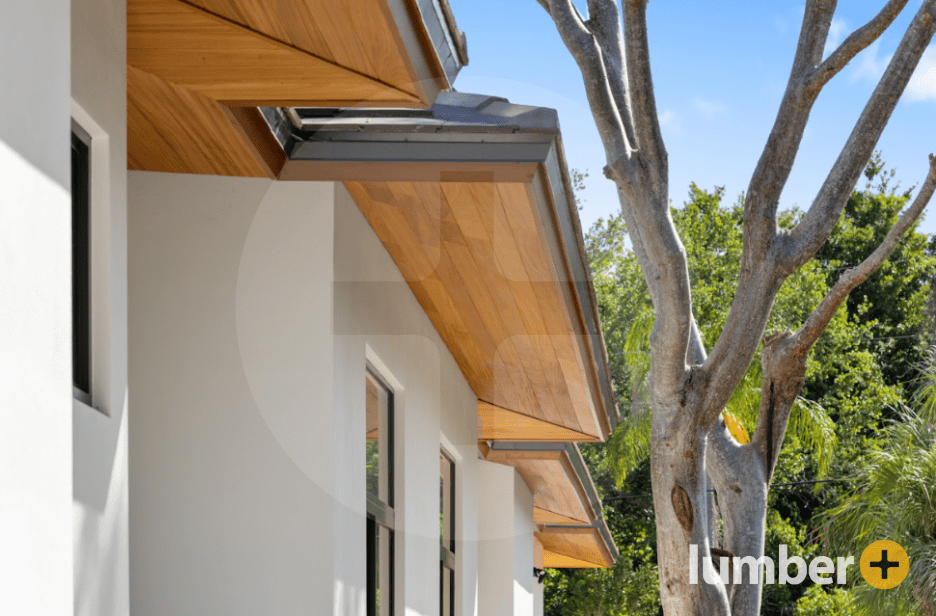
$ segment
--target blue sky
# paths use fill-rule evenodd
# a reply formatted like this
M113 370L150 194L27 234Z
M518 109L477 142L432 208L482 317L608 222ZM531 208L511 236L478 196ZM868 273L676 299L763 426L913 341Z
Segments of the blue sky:
M684 203L691 181L706 189L724 185L728 202L733 203L747 185L773 123L789 72L803 12L803 2L750 3L735 0L687 1L652 0L648 9L651 59L659 111L670 162L670 195L676 205ZM557 108L570 166L590 172L581 219L584 227L619 210L613 184L602 176L603 151L586 102L580 74L546 14L534 0L450 0L459 26L467 34L470 65L461 72L454 86L460 91L504 96L513 102ZM824 90L814 108L794 169L782 196L781 207L808 207L838 154L920 1L911 0L898 20L877 43L860 54ZM927 154L936 151L936 45L931 45L878 144L889 167L895 167L903 188L921 183L928 167ZM829 38L838 42L877 13L886 0L841 0ZM936 203L931 203L922 231L936 233Z

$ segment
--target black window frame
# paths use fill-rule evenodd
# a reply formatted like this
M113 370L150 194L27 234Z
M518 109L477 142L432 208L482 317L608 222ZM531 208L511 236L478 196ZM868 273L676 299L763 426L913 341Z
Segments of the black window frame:
M454 458L443 446L440 450L440 459L444 459L448 465L449 486L448 493L448 508L449 516L446 521L444 514L445 508L445 492L444 477L440 477L440 507L443 525L448 524L449 539L446 546L444 539L444 530L440 539L440 616L455 616L456 562L455 558L457 518L456 509L456 464ZM444 587L447 575L449 586L449 601L448 610L446 611Z
M379 561L378 548L378 537L381 526L387 529L389 542L388 549L388 585L387 594L388 616L394 616L395 600L395 504L394 471L395 464L394 453L394 417L395 411L394 390L377 369L368 362L366 372L379 386L385 389L388 395L387 424L387 432L386 436L387 452L386 470L388 474L387 502L382 501L367 489L366 496L366 616L381 616L378 610L377 593L379 573L374 561Z
M91 161L92 141L90 135L73 119L71 127L71 248L72 292L72 356L73 396L88 405L92 405L93 351L92 324L92 238L91 223L92 217L91 190L92 176Z

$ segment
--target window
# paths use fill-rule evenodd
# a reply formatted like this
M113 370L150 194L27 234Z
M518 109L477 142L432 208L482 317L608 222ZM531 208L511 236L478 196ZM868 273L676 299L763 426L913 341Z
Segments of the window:
M372 370L368 370L366 377L366 450L367 514L367 616L393 616L394 511L393 458L393 392Z
M90 178L90 136L73 121L71 139L72 239L72 327L73 367L73 391L76 398L91 405L91 295Z
M455 594L455 465L453 460L443 449L440 454L440 538L440 616L454 616Z

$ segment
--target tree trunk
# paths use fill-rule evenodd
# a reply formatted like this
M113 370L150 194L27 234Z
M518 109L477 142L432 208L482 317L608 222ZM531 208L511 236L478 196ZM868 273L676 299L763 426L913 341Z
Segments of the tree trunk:
M628 234L646 281L656 315L651 342L651 465L662 604L665 616L755 616L760 613L761 581L722 582L708 562L711 554L763 557L767 493L791 409L804 381L806 355L848 293L884 261L936 191L936 158L930 156L930 171L917 197L879 247L858 267L845 273L797 332L767 336L762 353L764 376L757 427L751 443L741 446L728 433L720 414L757 352L777 292L788 275L812 258L831 233L894 108L936 30L936 0L923 0L812 205L792 230L780 229L778 221L779 200L803 136L812 106L825 84L890 26L909 0L887 0L880 12L826 56L825 47L837 0L806 0L803 22L789 80L772 130L751 179L744 202L744 234L738 287L725 325L710 355L706 355L694 320L685 251L670 217L667 157L654 98L646 18L647 0L586 0L589 17L584 19L571 0L536 0L548 13L581 71L589 104L606 153L605 175L616 183ZM709 478L715 489L724 527L723 553L709 544L715 521L710 519ZM697 554L696 565L690 571L690 554Z
M710 554L707 486L706 475L706 436L691 424L674 429L672 419L684 413L684 408L678 412L662 413L654 409L651 445L651 478L657 530L657 554L660 583L661 600L665 614L694 615L730 615L728 597L723 587L703 583L706 578L713 579L717 574L709 562L702 557ZM698 557L695 572L691 571L688 557L692 545L696 546Z

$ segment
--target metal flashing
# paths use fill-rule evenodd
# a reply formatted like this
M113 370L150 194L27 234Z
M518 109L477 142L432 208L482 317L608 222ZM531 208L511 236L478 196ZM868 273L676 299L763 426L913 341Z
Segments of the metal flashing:
M436 54L437 59L442 68L449 83L452 84L463 66L467 65L467 48L465 34L454 24L454 17L446 0L416 0L415 4Z
M564 451L577 477L594 515L590 524L559 524L549 523L541 526L556 529L573 529L594 528L598 531L615 561L619 557L619 552L603 517L603 509L601 501L577 444L565 442L531 442L509 441L489 441L488 445L491 450L510 451Z

